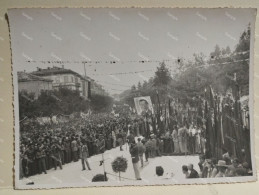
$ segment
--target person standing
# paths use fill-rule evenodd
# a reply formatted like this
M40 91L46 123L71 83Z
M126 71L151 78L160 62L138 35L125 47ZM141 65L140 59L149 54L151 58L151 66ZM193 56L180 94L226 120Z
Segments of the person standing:
M147 163L148 161L148 160L151 155L152 142L150 138L146 140L145 143L145 157Z
M164 140L164 152L166 155L170 155L172 152L172 145L170 144L172 144L169 130L165 133Z
M70 163L71 161L71 145L69 140L68 137L66 137L64 142L65 154L65 163Z
M180 148L179 144L178 133L175 127L172 133L172 137L174 145L174 152L175 154L179 154L180 152Z
M105 146L105 140L103 135L100 135L99 138L99 142L98 147L99 145L99 151L100 153L104 153L106 149Z
M188 153L187 146L187 138L188 140L187 134L187 130L185 126L184 126L178 130L179 142L180 150L182 154L183 152L186 156L187 151Z
M61 158L60 149L58 145L59 144L55 144L55 142L52 146L51 151L52 155L51 156L54 162L53 164L54 164L55 171L57 168L57 164L60 168L61 169L62 169L62 165Z
M85 142L83 142L81 146L79 152L80 150L80 156L82 164L82 170L83 172L86 168L85 167L85 163L87 166L88 170L91 170L87 157L88 159L89 155L88 148Z
M131 148L131 144L136 141L133 139L135 139L133 134L134 133L130 132L130 135L127 136L128 143L130 148Z
M157 142L156 138L154 134L152 134L150 135L151 139L151 156L150 157L154 158L156 155Z
M113 148L117 147L116 146L116 135L114 130L112 130L111 135L112 133L113 144Z
M28 149L25 152L26 157L27 155L27 160L24 173L25 173L26 176L31 176L35 174L36 174L36 166L35 151L33 144L30 144Z
M117 136L118 140L118 143L120 147L120 151L123 151L122 147L123 143L123 136L121 130L119 130L119 132Z
M39 175L40 174L43 172L46 174L47 174L46 169L46 164L45 160L46 156L45 152L43 148L43 146L42 146L38 148L36 152L36 158L38 162Z
M73 160L74 162L78 161L78 147L77 142L75 138L73 138L73 141L71 143L72 154Z
M194 154L195 152L195 131L194 133L195 129L194 130L193 125L191 125L189 129L188 131L187 129L188 134L187 139L188 137L188 143L187 141L188 145L187 145L188 147L189 152L190 150L190 154Z
M136 180L141 180L139 168L138 161L139 163L139 156L138 147L136 143L135 142L134 140L131 145L130 152L132 160L133 166L134 171Z
M141 163L141 167L145 166L144 165L143 159L143 155L145 151L145 148L142 142L141 143L141 138L138 138L138 143L137 144L139 155L139 156Z

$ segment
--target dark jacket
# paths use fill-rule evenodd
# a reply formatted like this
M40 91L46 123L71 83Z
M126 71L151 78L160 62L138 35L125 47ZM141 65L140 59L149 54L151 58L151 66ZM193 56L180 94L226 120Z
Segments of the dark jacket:
M197 171L193 169L192 169L188 178L199 178L199 175Z
M130 152L132 159L132 163L137 163L139 160L139 156L138 147L136 144L132 146L130 150Z

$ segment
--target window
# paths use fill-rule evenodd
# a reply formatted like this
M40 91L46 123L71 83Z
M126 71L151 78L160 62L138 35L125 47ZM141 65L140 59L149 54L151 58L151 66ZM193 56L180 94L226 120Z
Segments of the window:
M60 79L59 76L55 78L56 83L60 83Z
M67 83L68 81L68 76L64 76L64 82Z

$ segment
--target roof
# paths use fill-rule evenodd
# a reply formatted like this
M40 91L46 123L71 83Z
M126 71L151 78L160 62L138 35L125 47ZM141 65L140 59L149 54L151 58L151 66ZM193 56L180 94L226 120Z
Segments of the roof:
M72 74L77 76L81 78L82 79L90 81L90 78L86 76L86 77L83 76L76 72L69 69L62 68L54 66L53 67L49 67L45 69L38 68L38 70L31 73L32 74L36 75L37 76L47 76L51 75L66 74Z
M29 73L23 72L19 72L17 73L18 77L18 82L22 82L33 81L39 81L52 82L52 80L50 79L43 78Z

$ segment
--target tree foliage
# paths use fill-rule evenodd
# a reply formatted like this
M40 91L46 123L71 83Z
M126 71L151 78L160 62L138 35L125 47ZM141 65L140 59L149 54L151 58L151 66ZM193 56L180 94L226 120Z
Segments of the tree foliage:
M106 112L111 110L113 103L113 98L109 96L105 95L93 94L91 100L91 109L97 112Z
M28 117L28 118L44 116L50 116L60 114L69 115L75 112L86 112L91 109L97 112L101 112L109 110L112 106L113 100L110 96L96 95L92 95L92 101L87 100L80 96L79 91L72 90L65 88L60 88L59 90L49 91L42 91L38 98L36 100L34 94L25 92L19 92L19 108L20 118Z
M112 163L112 168L115 173L124 172L126 172L128 166L127 159L123 157L117 157Z
M166 66L164 62L162 62L158 68L157 66L157 71L155 72L155 76L153 82L154 82L154 86L159 87L157 88L161 87L164 88L162 87L168 86L168 85L171 81L172 80L169 70Z
M163 103L167 96L173 97L179 99L184 103L188 102L191 104L196 97L204 95L204 89L209 85L219 93L224 95L226 93L227 89L234 85L238 85L242 95L248 95L249 73L249 60L250 38L250 24L241 35L238 43L232 52L228 45L226 48L221 48L217 44L209 56L206 56L202 53L194 54L193 59L187 61L181 58L176 60L172 78L169 70L164 62L160 63L153 77L149 81L142 83L138 83L138 87L134 86L131 89L124 92L120 96L123 101L132 106L134 106L133 97L149 95L151 97L153 104L158 102L156 92L159 91L160 101Z

